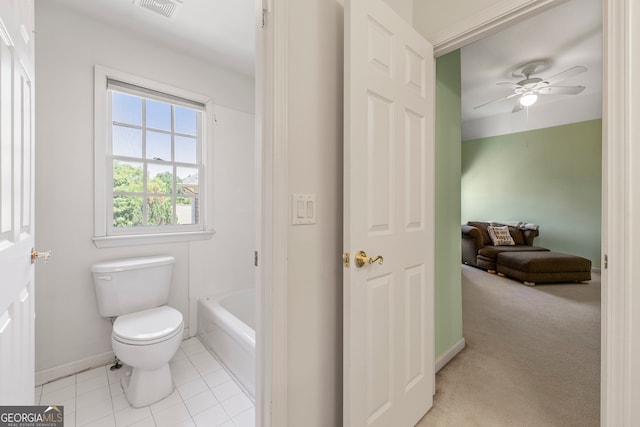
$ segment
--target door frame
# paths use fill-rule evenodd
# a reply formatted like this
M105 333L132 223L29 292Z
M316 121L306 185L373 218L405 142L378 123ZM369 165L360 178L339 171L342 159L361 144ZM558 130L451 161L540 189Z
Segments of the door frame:
M640 265L634 265L628 261L640 259L640 247L632 244L640 238L640 227L634 227L629 212L640 211L640 201L632 199L634 182L640 182L640 169L634 172L630 165L636 160L640 162L640 150L634 151L631 144L634 136L640 137L640 121L633 121L629 112L640 97L640 84L630 79L633 69L640 67L640 58L631 57L630 45L635 33L631 24L634 19L640 23L640 10L631 7L632 0L603 0L603 72L602 254L608 256L608 267L602 268L601 363L601 425L606 426L630 426L636 413L630 404L640 396L640 386L634 386L640 379L640 373L631 368L630 362L640 349L628 340L633 337L640 343L640 332L632 328L632 306L640 308L640 295L632 292L634 283L640 282ZM258 427L287 426L287 251L287 239L280 238L288 233L288 180L287 163L288 141L287 103L288 43L287 0L255 0L265 12L265 26L258 31L257 42L262 43L263 52L258 51L256 81L256 103L260 112L257 134L262 136L261 160L262 174L260 251L262 262L259 272L262 285L258 292L258 387L256 403ZM498 4L454 25L431 37L436 57L461 47L548 8L560 4L564 0L504 0Z
M257 21L256 26L256 165L259 169L260 182L257 188L258 218L257 248L260 258L256 274L257 282L256 367L256 427L275 427L287 425L287 379L287 256L288 250L287 239L282 237L288 235L288 194L287 147L288 143L287 44L287 0L255 0Z

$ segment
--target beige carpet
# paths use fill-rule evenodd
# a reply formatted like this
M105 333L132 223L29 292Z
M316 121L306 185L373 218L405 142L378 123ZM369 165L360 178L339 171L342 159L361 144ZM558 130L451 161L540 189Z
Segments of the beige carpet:
M485 426L489 427L512 426L577 426L599 426L600 408L600 274L594 273L589 284L555 284L527 287L519 282L489 274L473 267L462 266L463 334L467 347L436 375L436 394L432 410L417 424L421 427L434 426Z

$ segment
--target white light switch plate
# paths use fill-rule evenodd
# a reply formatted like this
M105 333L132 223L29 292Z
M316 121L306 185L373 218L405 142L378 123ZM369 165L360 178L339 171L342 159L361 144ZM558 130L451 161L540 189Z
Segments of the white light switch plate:
M293 193L291 204L292 208L291 213L293 225L307 225L316 223L315 214L316 210L315 199L315 194L305 194Z

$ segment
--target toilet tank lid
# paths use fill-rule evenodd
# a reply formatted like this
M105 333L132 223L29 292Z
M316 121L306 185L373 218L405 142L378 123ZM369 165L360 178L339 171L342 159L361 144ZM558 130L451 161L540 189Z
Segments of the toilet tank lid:
M124 259L114 260L96 263L91 266L90 270L94 273L109 273L146 268L174 263L176 259L172 256L151 256L149 257L144 257Z

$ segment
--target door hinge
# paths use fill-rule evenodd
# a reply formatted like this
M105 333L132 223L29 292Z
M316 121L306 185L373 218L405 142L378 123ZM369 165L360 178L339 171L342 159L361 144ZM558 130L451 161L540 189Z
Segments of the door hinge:
M350 256L348 252L344 252L343 255L343 265L345 268L349 268L350 266Z
M258 267L258 251L254 251L254 266Z
M604 254L604 269L607 269L608 267L608 255L606 254Z

